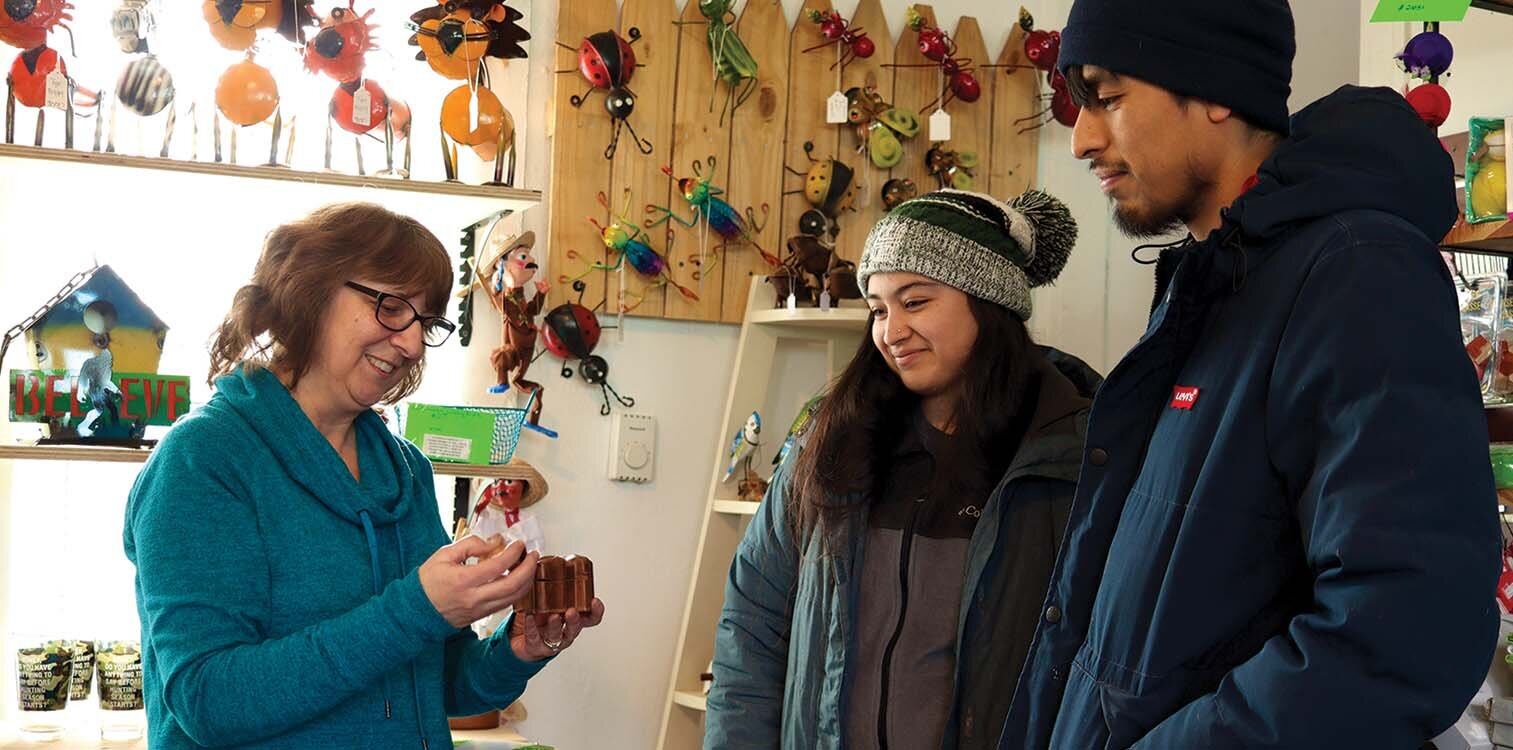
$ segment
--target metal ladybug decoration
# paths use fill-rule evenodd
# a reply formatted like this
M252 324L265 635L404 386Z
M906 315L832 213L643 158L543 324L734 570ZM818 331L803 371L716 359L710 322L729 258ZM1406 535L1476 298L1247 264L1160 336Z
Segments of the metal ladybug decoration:
M49 32L55 28L62 28L70 33L72 40L72 32L68 25L73 19L69 12L75 7L66 0L5 0L0 6L0 42L24 50L31 50L44 46Z
M414 32L408 43L419 48L415 59L424 61L438 74L450 80L470 80L478 77L484 58L515 59L528 56L522 44L532 37L518 22L524 17L522 13L499 0L438 0L435 4L412 14L407 27Z
M838 218L841 211L848 210L855 211L855 199L860 186L857 182L855 172L850 167L836 159L817 159L813 156L814 142L805 142L804 150L811 163L805 172L783 165L786 172L804 177L804 184L801 188L784 192L783 195L802 194L812 207L799 216L799 231L805 235L833 241L839 232Z
M572 288L579 293L579 301L563 303L549 311L544 320L543 338L546 349L565 361L560 375L565 378L573 378L572 362L577 361L579 374L588 384L600 386L603 399L600 414L607 417L612 411L611 398L626 408L633 408L636 400L620 395L608 382L609 366L606 359L593 353L602 336L603 329L594 311L580 304L587 285L581 280L573 283Z
M593 92L601 90L605 92L605 106L614 121L614 127L610 142L602 154L610 160L616 152L622 129L628 130L632 141L642 154L651 154L654 144L637 135L628 118L633 113L636 97L628 86L638 65L632 45L641 38L640 29L633 27L628 30L629 41L612 30L597 32L583 39L577 48L558 42L558 46L578 53L578 71L591 88L583 94L570 97L571 106L580 107ZM575 71L564 70L557 73L570 73Z
M375 12L373 8L359 15L355 8L355 0L350 0L347 7L334 7L328 16L321 21L320 31L306 43L303 56L306 69L312 72L324 73L340 83L351 83L360 79L365 66L365 54L376 48L375 27L369 20Z
M853 60L869 58L874 54L876 49L874 41L859 27L851 27L846 19L837 12L809 9L806 16L810 21L819 25L821 34L825 37L826 41L802 50L806 53L832 46L839 46L840 54L837 60L830 68L843 67Z

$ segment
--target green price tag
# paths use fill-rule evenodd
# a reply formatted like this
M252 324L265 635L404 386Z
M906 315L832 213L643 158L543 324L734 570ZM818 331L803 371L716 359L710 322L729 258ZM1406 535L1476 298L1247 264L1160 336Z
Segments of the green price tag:
M1371 23L1386 22L1458 22L1463 20L1471 4L1471 0L1380 0L1370 19Z

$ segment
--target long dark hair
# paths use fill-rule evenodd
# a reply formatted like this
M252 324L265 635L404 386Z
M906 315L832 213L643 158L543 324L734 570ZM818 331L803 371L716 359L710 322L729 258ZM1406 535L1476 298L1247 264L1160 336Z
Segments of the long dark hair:
M788 521L799 549L805 549L811 535L818 530L823 551L833 550L844 519L861 505L871 501L888 475L888 462L918 408L919 400L890 368L872 340L870 328L849 364L833 383L806 430L806 439L790 474ZM934 490L950 492L984 472L1003 471L1012 456L1002 455L1005 444L1020 440L1009 428L1021 411L1036 407L1025 399L1027 385L1043 354L1034 346L1024 322L1008 308L968 295L969 308L979 327L966 368L957 379L952 423L954 449L936 459Z

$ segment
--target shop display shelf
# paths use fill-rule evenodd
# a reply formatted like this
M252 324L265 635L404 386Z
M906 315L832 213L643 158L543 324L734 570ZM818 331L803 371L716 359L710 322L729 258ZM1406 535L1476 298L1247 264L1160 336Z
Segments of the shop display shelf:
M673 700L677 705L698 711L706 711L706 698L702 693L691 691L681 690L674 693Z
M1462 252L1513 256L1513 222L1503 220L1471 224L1461 217L1440 243L1442 248Z
M65 445L0 445L0 460L45 460L80 462L143 463L149 458L151 450L142 449ZM438 475L474 478L504 478L504 465L479 465L441 462L433 462L434 473Z

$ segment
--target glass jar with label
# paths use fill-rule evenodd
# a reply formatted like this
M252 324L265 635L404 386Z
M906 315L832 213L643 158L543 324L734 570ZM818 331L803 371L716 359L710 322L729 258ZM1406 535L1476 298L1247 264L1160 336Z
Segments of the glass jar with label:
M17 640L16 673L20 715L19 731L23 739L34 741L54 741L62 738L66 732L63 716L69 700L73 671L73 642L69 640L19 636Z
M134 640L100 641L95 657L99 698L101 739L105 742L127 742L142 738L145 723L142 678L142 662L140 644Z

